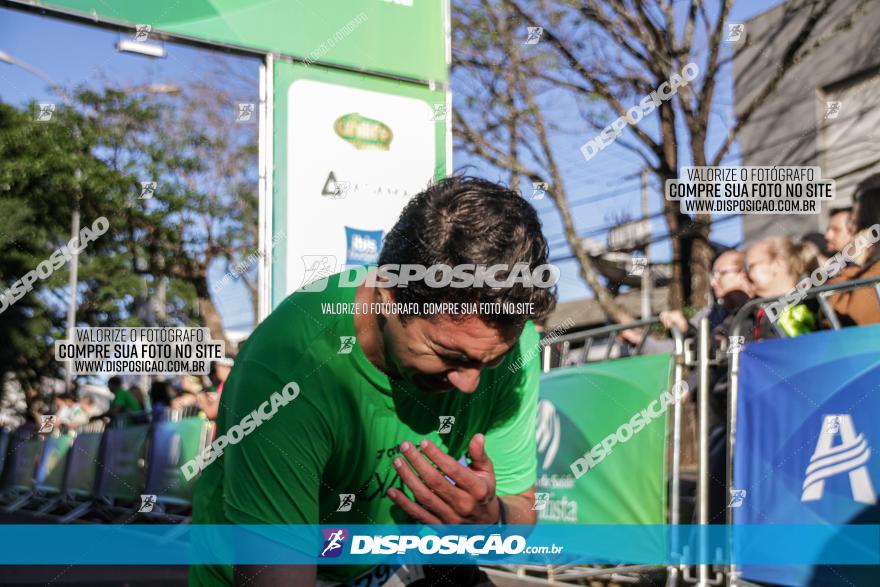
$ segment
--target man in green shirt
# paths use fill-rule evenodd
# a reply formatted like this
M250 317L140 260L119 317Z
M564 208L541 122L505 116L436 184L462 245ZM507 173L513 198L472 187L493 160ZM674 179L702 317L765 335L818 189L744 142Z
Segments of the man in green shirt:
M354 268L305 287L286 299L254 332L238 356L221 399L217 422L218 438L248 417L261 422L210 462L206 460L194 494L194 524L313 524L336 525L413 523L454 524L534 523L535 425L539 371L537 332L528 320L542 318L554 308L555 296L550 286L532 287L509 278L513 270L498 271L495 282L513 283L496 287L439 286L428 277L390 287L380 268L406 264L460 266L547 267L547 248L535 210L517 193L481 179L454 177L437 183L411 200L385 239L377 269ZM191 585L314 585L316 578L344 583L369 571L370 566L201 566L190 568ZM460 312L405 314L400 311L437 303L460 304ZM485 303L508 303L520 313L473 313ZM285 402L275 402L283 391Z
M143 407L129 390L122 387L122 382L121 378L117 376L113 376L108 381L108 388L114 396L105 415L109 417L113 417L126 412L138 412L143 411Z

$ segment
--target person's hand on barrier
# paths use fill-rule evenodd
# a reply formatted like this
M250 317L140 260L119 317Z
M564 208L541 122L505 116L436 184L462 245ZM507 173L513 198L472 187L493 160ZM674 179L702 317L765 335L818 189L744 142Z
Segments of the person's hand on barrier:
M424 455L408 440L400 445L403 456L395 458L393 463L404 484L414 493L416 503L409 499L403 492L392 488L387 491L388 496L412 518L425 524L493 524L499 521L500 515L499 498L495 494L496 484L493 464L485 451L485 436L478 434L471 439L468 447L471 460L470 466L464 466L446 453L430 440L424 439L420 444Z
M632 345L637 345L641 341L643 334L642 330L636 329L627 329L619 332L619 338L628 343Z
M661 322L665 328L670 329L674 327L683 333L687 332L689 326L687 320L682 312L677 310L673 310L661 312L659 316Z

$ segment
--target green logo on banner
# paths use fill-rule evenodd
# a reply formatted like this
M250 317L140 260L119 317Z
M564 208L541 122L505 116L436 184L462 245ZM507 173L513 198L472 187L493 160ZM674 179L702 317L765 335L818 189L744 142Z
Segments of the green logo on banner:
M379 121L365 117L357 113L349 113L338 118L333 125L336 134L359 150L374 149L387 151L393 138L393 133L389 126Z

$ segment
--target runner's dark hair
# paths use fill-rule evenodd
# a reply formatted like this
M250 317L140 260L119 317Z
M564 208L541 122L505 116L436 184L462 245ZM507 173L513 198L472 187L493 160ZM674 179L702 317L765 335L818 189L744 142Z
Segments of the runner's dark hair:
M456 175L436 182L410 200L401 213L397 222L385 238L378 264L416 264L428 267L437 264L453 266L462 264L485 265L506 264L508 269L497 273L497 280L505 281L517 263L527 263L531 270L548 263L548 245L542 233L540 221L534 207L518 193L503 185L475 177ZM518 315L504 313L481 316L488 322L499 325L520 325L528 319L539 320L545 317L555 308L557 288L528 287L518 282L509 287L432 288L420 280L408 282L407 287L393 287L394 302L423 304L428 303L512 303L533 304L533 313ZM544 271L542 280L549 276Z

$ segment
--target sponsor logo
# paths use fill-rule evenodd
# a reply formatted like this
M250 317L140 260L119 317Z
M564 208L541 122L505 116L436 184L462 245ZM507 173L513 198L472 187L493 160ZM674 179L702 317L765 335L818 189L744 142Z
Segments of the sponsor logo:
M335 176L334 172L330 171L321 192L322 196L328 196L334 199L339 199L344 197L350 186L350 182L346 181L338 181Z
M578 513L577 502L563 495L558 499L548 499L546 505L543 509L538 510L538 519L543 521L577 523L577 515Z
M543 469L548 469L552 466L558 451L561 439L560 426L560 420L554 404L548 400L543 399L538 403L536 437L538 453L543 456Z
M358 229L346 226L345 228L347 244L347 258L346 263L356 265L373 264L378 262L379 253L384 232L380 230L376 231Z
M832 477L847 474L849 481L851 494L854 501L872 505L877 503L876 494L866 465L871 455L871 449L862 433L857 436L851 415L824 415L822 431L819 435L816 447L806 470L801 502L819 501L823 498L826 480ZM839 435L841 442L835 445L831 444Z
M358 113L349 113L338 118L334 123L334 130L338 136L359 150L389 150L390 144L393 139L393 133L389 126L379 121L365 117Z

